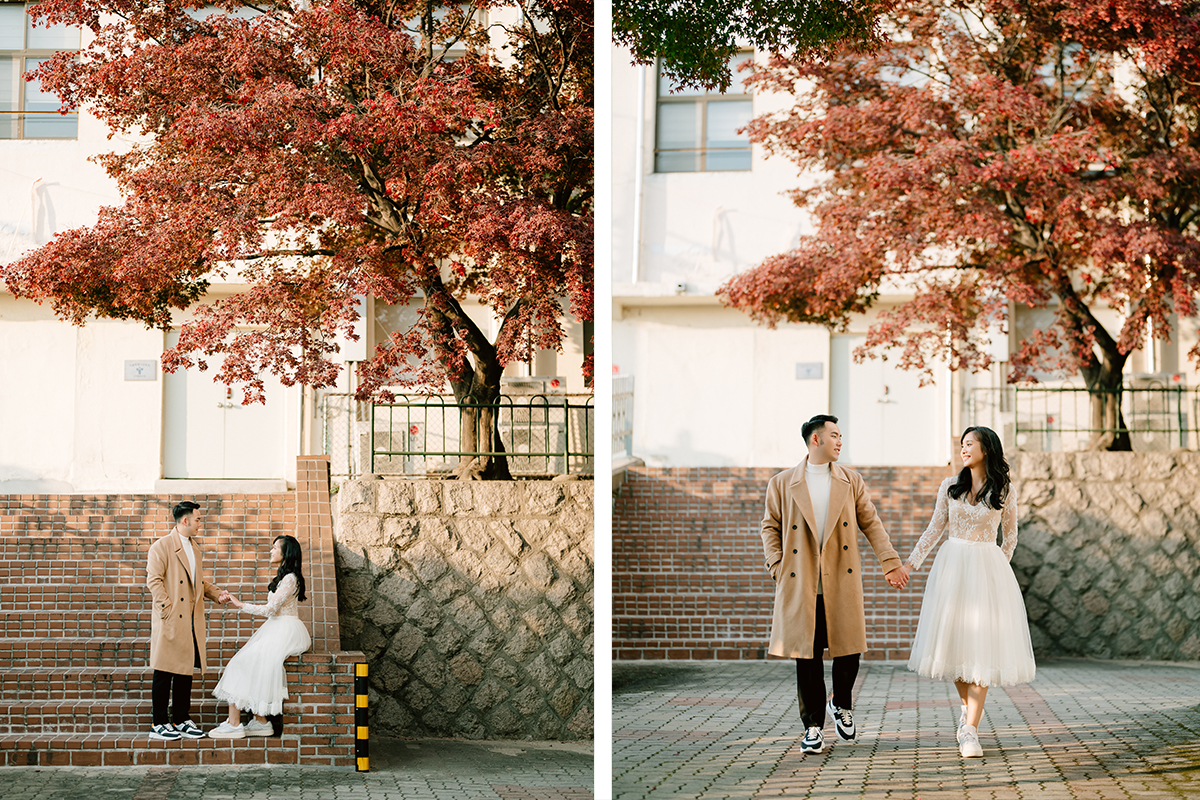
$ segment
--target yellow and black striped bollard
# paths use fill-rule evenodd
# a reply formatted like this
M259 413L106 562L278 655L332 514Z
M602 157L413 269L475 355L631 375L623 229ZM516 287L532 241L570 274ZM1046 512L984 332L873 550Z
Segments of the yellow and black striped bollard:
M356 739L355 745L356 767L357 772L369 772L368 694L368 665L364 663L355 663L355 683L356 705L355 711Z

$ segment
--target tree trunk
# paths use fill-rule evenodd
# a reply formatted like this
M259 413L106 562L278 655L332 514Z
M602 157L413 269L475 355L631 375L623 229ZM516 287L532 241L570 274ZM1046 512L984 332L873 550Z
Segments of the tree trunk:
M459 404L460 434L461 449L466 453L480 453L476 455L463 455L453 473L460 480L512 480L499 429L500 389L498 380L494 386L485 387L479 399L469 395L460 396L456 391L456 400Z
M1057 292L1063 304L1061 319L1070 345L1079 355L1076 360L1089 392L1092 434L1085 448L1089 451L1132 451L1131 439L1121 411L1124 366L1128 356L1072 288L1068 274L1064 271L1060 275Z
M1106 348L1102 348L1103 358L1094 358L1081 368L1089 393L1090 413L1092 434L1085 448L1089 451L1132 451L1132 443L1121 409L1123 381L1122 371L1127 354L1109 353Z
M435 349L444 367L459 410L461 458L454 470L455 477L461 480L512 480L499 429L499 416L503 367L498 357L495 345L489 342L435 273L423 286L427 298L426 316L434 342ZM470 356L454 345L455 341L465 343Z

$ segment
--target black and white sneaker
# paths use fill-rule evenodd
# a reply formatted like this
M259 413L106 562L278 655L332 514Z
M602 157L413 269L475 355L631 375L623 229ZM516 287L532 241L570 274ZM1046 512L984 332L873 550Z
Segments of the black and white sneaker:
M851 710L840 708L834 705L831 698L828 702L827 707L828 714L833 717L837 734L842 741L852 744L856 743L856 730Z
M823 749L823 734L821 729L815 726L808 728L805 735L801 741L801 749L803 753L820 754Z
M157 740L172 741L179 740L183 736L171 724L160 724L158 725L153 725L150 733L149 738Z
M184 738L193 739L205 738L206 734L189 719L181 723L176 723L174 726L175 730Z

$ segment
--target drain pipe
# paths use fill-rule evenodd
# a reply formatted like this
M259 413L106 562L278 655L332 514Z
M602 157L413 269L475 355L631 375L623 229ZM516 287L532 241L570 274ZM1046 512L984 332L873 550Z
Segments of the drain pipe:
M634 284L640 282L640 266L642 226L642 211L644 176L644 159L646 112L646 87L647 73L645 65L639 65L638 70L638 84L636 113L634 183L633 214L633 250L631 264L631 277Z

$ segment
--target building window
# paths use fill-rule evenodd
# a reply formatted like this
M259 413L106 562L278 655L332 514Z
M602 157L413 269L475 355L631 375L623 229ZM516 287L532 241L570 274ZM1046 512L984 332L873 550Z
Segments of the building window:
M33 4L1 3L0 8L0 139L42 138L73 139L77 137L78 115L74 113L64 115L59 113L61 102L58 97L42 88L39 81L26 81L24 75L35 70L56 52L61 50L78 51L80 47L80 27L60 25L34 27L25 10Z
M751 169L751 147L747 134L736 132L750 122L752 114L752 96L744 83L748 73L738 71L741 64L752 59L752 53L742 51L730 59L733 82L726 93L707 92L701 89L689 88L680 89L659 72L657 82L657 106L655 164L655 172L743 171Z

